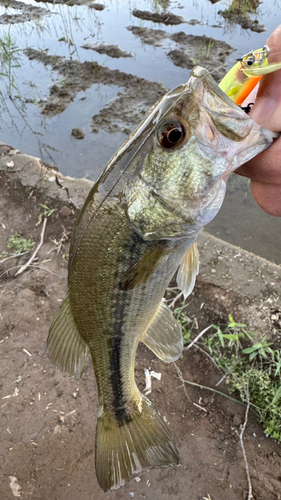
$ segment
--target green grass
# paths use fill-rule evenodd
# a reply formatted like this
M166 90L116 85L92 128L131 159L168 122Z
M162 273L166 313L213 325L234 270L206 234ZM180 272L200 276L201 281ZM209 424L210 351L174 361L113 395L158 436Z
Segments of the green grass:
M223 12L226 14L235 14L240 15L244 18L248 13L255 12L260 3L259 0L233 0L231 4L228 9Z
M230 393L238 391L243 402L248 403L255 409L267 435L281 442L281 346L276 342L270 342L267 338L247 329L245 324L236 323L230 314L226 326L212 325L208 332L197 343L213 360L224 375ZM187 346L192 341L194 324L185 313L185 306L175 309L175 315L182 326L184 342Z
M10 35L10 29L9 32L0 37L0 77L6 78L8 83L8 91L11 96L12 92L12 88L18 91L15 81L14 70L21 67L21 62L20 53L22 50L17 45L15 38Z
M11 235L7 243L7 248L9 252L14 254L16 255L31 250L35 244L34 240L24 238L18 234L17 233L12 235Z

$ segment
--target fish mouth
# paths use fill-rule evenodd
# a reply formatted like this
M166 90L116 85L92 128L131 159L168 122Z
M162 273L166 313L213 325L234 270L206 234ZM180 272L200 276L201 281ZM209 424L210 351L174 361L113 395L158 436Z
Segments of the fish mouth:
M235 110L239 109L242 113L242 111L227 95L218 85L213 78L210 72L206 69L200 66L196 66L192 71L190 75L190 79L188 83L190 86L196 90L200 84L200 82L204 81L205 85L207 91L213 92L232 108Z
M233 102L230 98L219 86L215 81L209 71L202 67L196 66L191 73L189 82L185 85L190 85L194 90L199 90L200 85L203 92L211 92L224 101L224 102L228 107L233 109L236 113L235 114L236 118L243 120L247 119L255 124L257 123L239 106ZM272 143L272 140L277 139L280 135L280 133L271 131L262 127L261 128L262 134L268 142ZM211 108L211 112L215 114L220 115L224 114L224 110L220 111ZM249 101L249 96L245 102ZM203 83L204 91L202 88L202 82Z

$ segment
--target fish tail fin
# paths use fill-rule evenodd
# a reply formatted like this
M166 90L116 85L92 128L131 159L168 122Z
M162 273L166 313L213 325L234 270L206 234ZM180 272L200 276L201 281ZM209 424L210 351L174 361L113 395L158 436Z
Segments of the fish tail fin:
M50 328L47 344L48 344L48 353L54 364L62 370L67 372L71 375L74 375L77 380L79 379L87 361L87 346L78 331L70 308L69 297L66 296Z
M147 398L142 395L140 409L128 415L121 422L106 411L102 412L97 421L96 446L96 472L98 481L102 489L105 491L117 489L122 486L133 477L133 475L149 468L172 466L179 464L179 457L177 449L173 442L171 433L161 416Z

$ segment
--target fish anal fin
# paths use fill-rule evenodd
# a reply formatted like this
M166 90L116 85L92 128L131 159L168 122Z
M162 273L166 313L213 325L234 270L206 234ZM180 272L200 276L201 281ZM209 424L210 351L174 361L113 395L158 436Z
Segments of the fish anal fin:
M161 301L154 316L151 321L146 331L144 336L141 340L149 349L153 351L155 355L165 362L169 362L176 361L181 356L183 348L183 341L181 327L170 310L163 301Z
M194 287L195 283L196 277L199 271L199 254L198 249L196 241L188 250L185 255L179 267L177 275L177 283L185 298L191 293Z
M130 414L130 418L121 423L104 410L97 420L96 445L96 459L95 457L97 479L102 489L105 491L118 489L133 477L133 475L149 468L173 466L179 464L179 459L178 452L173 442L170 431L160 415L149 400L142 395L140 409Z
M79 334L70 308L69 297L66 296L50 328L48 339L48 353L53 362L57 366L63 371L65 371L79 379L86 364L87 358L87 353L88 349L86 344Z
M174 248L164 242L159 242L148 247L145 251L140 257L137 263L132 266L125 274L121 282L121 288L125 290L131 289L141 285L146 282L156 269L157 269L166 262L167 259L173 250Z

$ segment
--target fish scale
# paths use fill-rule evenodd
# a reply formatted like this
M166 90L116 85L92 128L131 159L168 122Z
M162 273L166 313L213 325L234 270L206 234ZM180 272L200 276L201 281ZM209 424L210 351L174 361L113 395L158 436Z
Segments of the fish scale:
M94 223L95 232L103 234L103 238L85 238L80 246L79 253L83 253L83 261L77 258L76 263L72 268L69 284L69 295L72 313L78 329L83 339L90 347L99 387L104 387L109 379L108 374L112 365L110 356L103 349L103 336L109 331L114 331L112 345L113 355L119 350L114 343L114 339L122 339L123 367L132 366L138 342L138 338L149 322L166 288L187 248L187 242L181 243L180 248L177 253L173 253L170 260L158 270L155 276L139 287L133 290L125 291L113 285L120 282L124 274L147 249L147 244L139 238L138 245L135 238L129 238L132 232L125 211L116 203L116 209L113 216L108 212L106 203L99 220ZM109 401L102 396L101 404L106 406L112 403L114 390L106 388L106 392L109 396ZM126 246L127 258L119 263L117 249L122 250ZM89 275L85 264L86 260L93 261L93 273ZM81 302L86 305L82 319L80 314ZM124 388L126 392L126 383L131 386L131 378L127 375ZM114 236L108 235L106 229L109 224ZM92 299L87 300L86 294L88 289ZM115 373L115 378L119 379L120 373ZM155 296L155 289L160 290ZM91 225L88 230L92 234Z
M134 376L135 357L139 341L144 343L164 362L174 361L181 356L183 347L181 328L162 298L170 281L177 270L177 281L185 298L192 292L199 264L196 240L199 230L216 215L223 201L227 178L233 170L269 146L277 135L260 127L225 95L205 69L198 67L193 70L190 81L170 92L154 106L140 126L114 156L89 194L74 229L70 251L67 295L51 326L48 341L48 352L53 361L62 369L79 378L86 363L88 347L91 354L98 388L99 404L97 421L95 463L98 482L104 491L120 488L135 474L149 468L175 465L179 463L179 456L169 428L152 404L138 389Z

